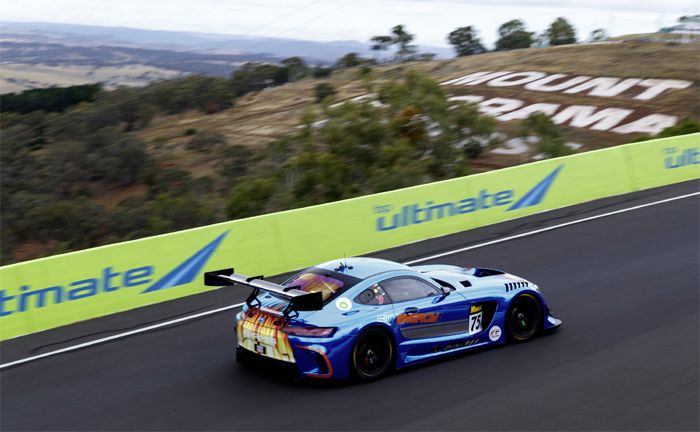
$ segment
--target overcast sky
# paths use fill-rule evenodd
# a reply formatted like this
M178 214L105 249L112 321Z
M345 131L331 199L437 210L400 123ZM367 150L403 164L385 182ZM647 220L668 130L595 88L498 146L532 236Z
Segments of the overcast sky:
M447 45L445 38L448 32L459 26L475 25L486 43L491 44L495 41L497 28L501 23L514 18L522 18L531 31L541 31L558 16L565 16L577 27L579 38L585 38L595 28L604 27L614 35L655 31L661 26L673 24L678 16L697 13L700 8L697 0L521 0L485 0L469 1L447 0L209 0L31 0L11 1L7 0L0 9L0 19L7 21L35 21L129 27L162 30L174 30L294 38L325 41L350 39L366 41L373 35L386 33L393 25L401 23L417 36L417 42L424 45Z

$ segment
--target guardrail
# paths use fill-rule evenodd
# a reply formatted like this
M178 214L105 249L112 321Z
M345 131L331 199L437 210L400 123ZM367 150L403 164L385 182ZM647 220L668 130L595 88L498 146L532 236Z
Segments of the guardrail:
M352 256L397 246L410 242L453 233L557 208L649 188L700 178L700 133L636 143L479 174L331 203L238 220L0 267L0 340L195 294L211 289L201 284L203 271L235 266L243 274L276 274L346 255Z

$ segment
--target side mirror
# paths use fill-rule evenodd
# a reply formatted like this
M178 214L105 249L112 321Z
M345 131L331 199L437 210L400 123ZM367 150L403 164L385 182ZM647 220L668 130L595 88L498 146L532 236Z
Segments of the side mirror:
M444 296L448 296L451 292L453 290L449 290L451 289L445 287L441 287L442 289L443 294Z

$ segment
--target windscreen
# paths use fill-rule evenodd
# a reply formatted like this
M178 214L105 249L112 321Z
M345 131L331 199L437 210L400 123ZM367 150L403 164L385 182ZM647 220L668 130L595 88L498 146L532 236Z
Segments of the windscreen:
M336 297L341 293L346 291L360 281L360 279L341 273L317 268L310 268L300 272L282 284L287 287L295 287L300 290L307 292L321 292L324 303Z

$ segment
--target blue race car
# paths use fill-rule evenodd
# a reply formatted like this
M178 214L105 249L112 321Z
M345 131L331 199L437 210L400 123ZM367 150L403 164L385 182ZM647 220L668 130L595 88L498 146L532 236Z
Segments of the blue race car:
M464 268L448 265L409 266L385 260L359 257L332 261L305 269L281 284L265 281L262 276L248 277L228 269L205 273L205 284L211 286L243 285L253 289L241 311L236 315L237 357L263 356L293 365L299 377L334 379L356 378L367 381L377 379L393 368L397 369L428 360L484 346L502 344L508 341L527 341L540 331L558 327L562 323L549 310L537 285L521 278L498 270L483 268Z

